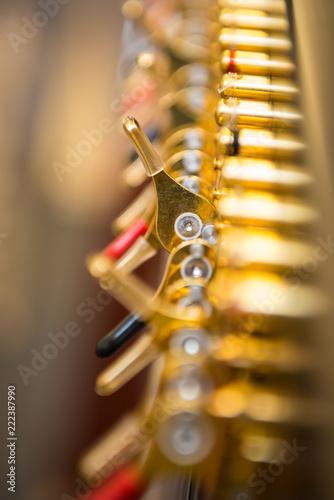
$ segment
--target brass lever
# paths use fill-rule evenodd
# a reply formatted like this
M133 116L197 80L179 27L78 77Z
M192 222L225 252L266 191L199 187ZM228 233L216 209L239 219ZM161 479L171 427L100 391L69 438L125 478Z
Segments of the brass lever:
M147 175L151 177L155 185L157 196L157 205L156 228L157 235L163 247L169 252L182 241L198 237L201 233L203 226L212 221L216 218L216 211L214 205L204 197L194 193L181 185L168 174L165 170L165 164L160 158L135 119L129 116L124 119L123 124L123 128L131 140L146 169Z

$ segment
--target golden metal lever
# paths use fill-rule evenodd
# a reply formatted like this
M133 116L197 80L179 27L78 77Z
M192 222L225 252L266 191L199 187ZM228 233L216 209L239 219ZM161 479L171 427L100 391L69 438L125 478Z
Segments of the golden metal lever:
M147 173L152 179L155 185L157 196L157 205L156 228L157 235L163 247L169 252L184 240L191 239L200 235L204 225L214 220L216 216L216 210L212 203L202 196L194 193L181 185L166 172L164 163L157 154L138 123L133 117L126 117L123 122L123 126L125 131L131 140L146 169Z

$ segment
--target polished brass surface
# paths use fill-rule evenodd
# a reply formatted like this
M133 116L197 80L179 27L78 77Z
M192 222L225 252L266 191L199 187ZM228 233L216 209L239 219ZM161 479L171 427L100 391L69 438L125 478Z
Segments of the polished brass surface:
M124 127L135 147L145 166L148 175L152 177L156 189L158 208L157 206L156 225L157 234L162 244L166 250L171 251L181 241L175 232L174 227L176 219L184 213L199 213L204 224L214 220L216 212L214 206L208 200L201 196L191 192L187 189L183 187L168 174L164 169L165 165L148 142L146 137L142 130L133 118L127 118L124 122Z
M223 28L218 39L223 50L228 49L231 47L238 51L269 52L283 54L289 54L292 49L292 44L288 36L279 33L274 35L270 31L252 30L227 28Z
M233 54L233 63L240 73L244 74L264 76L284 77L284 78L293 76L295 69L295 65L290 57L283 55L273 55L268 52L260 52L236 51ZM231 62L231 50L226 50L222 53L221 66L224 73L228 72L230 70Z
M246 157L264 159L269 159L275 161L283 161L299 160L306 151L306 147L305 143L301 141L299 137L291 133L276 131L241 128L237 135L229 129L223 128L218 137L218 141L221 152L223 155L227 154L233 156L237 154L241 157ZM236 151L236 140L238 145Z
M140 338L136 343L131 346L124 355L118 358L117 362L113 362L111 366L106 368L99 376L96 381L95 389L98 394L102 396L107 396L116 391L151 363L152 363L158 354L157 350L152 344L151 336L145 335Z
M227 9L222 10L219 20L223 27L254 29L259 29L271 31L276 31L289 32L289 25L288 21L284 16L280 17L276 17L269 15L265 12L260 10L234 9ZM252 7L251 3L248 7Z
M225 99L232 97L240 99L254 99L265 102L282 101L293 101L297 99L299 95L299 90L291 80L261 76L242 75L232 80L230 73L224 75L221 81L220 94Z
M286 2L283 0L254 0L250 1L248 0L238 0L236 3L235 0L218 0L218 5L223 8L227 7L234 8L252 9L261 10L269 13L285 15L286 13Z
M251 100L245 100L235 101L235 104L224 100L219 100L216 110L216 122L221 126L228 122L233 120L234 126L246 126L259 128L263 127L274 128L293 129L301 126L303 118L298 109L288 104L279 104L271 102L263 102Z
M316 182L304 163L308 153L303 134L305 119L301 110L292 40L285 2L280 0L213 0L209 2L179 0L174 3L153 2L138 15L147 30L170 59L158 69L159 52L144 52L136 59L137 69L148 71L159 86L158 106L170 119L170 131L160 130L153 146L134 117L126 116L122 124L144 167L137 160L125 169L124 178L129 186L136 187L144 183L144 169L153 182L115 222L116 229L129 228L137 213L150 225L146 235L140 237L114 262L99 253L88 260L88 268L99 284L146 325L145 332L98 377L95 390L102 395L111 395L154 361L161 363L161 370L156 380L153 398L141 419L151 418L161 401L169 405L164 419L158 422L148 445L141 455L142 473L149 477L168 471L173 475L189 467L209 498L216 500L245 496L258 463L273 465L279 444L306 429L311 433L321 420L322 409L308 387L316 364L312 350L311 331L328 306L323 293L317 287L314 273L318 265L319 248L313 245L310 235L319 222L319 211L309 198L309 192ZM155 291L132 273L138 266L158 253L159 246L168 251L164 275ZM284 478L263 498L286 497L292 482ZM129 15L137 16L138 8L128 7ZM291 497L299 499L291 485Z
M305 190L313 185L314 179L305 167L297 164L278 161L274 161L251 158L243 158L230 156L225 159L221 171L223 185L226 187L241 186L245 188L260 189L267 189L273 191L288 191L292 192L300 190Z

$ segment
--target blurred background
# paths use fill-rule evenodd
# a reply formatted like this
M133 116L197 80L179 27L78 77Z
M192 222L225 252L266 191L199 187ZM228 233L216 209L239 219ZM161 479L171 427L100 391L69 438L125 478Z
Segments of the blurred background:
M94 356L95 343L123 318L125 311L113 301L103 304L96 299L99 289L85 270L85 257L89 252L103 248L110 240L110 222L128 203L135 193L128 191L119 174L128 144L120 129L118 116L115 112L119 83L117 78L123 25L120 0L64 0L58 3L27 0L2 0L0 4L1 115L0 220L1 331L0 350L2 381L0 421L2 433L6 434L7 385L16 385L17 427L17 499L22 500L60 499L64 492L75 497L75 465L80 454L125 411L135 405L145 380L144 373L111 398L102 398L94 394L94 380L106 364ZM297 0L291 3L295 16L295 36L305 111L308 121L309 159L317 180L315 197L324 219L317 235L326 238L333 230L333 170L330 162L334 154L334 104L332 90L334 63L334 6L331 0ZM328 402L334 399L333 355L334 349L332 322L320 326L317 337L321 368L319 372L319 388ZM69 339L68 345L42 368L28 372L22 366L31 369L33 359L50 341L50 334L64 332L69 322L75 322L81 333ZM334 434L332 426L328 425L325 441L328 449L322 448L325 477L330 485L334 454ZM102 140L79 158L72 154L88 133L100 127L103 122L105 130ZM330 258L322 268L323 285L330 292L334 284L333 266ZM42 2L51 9L46 24L40 16L38 30L31 23ZM150 263L141 271L151 283L157 283L157 269ZM1 476L2 498L10 498L5 481ZM1 441L1 453L7 456L4 437ZM69 154L71 167L65 165Z
M0 5L1 55L2 76L1 81L2 108L1 119L0 273L1 277L1 362L2 382L1 401L6 404L7 385L16 385L18 456L16 498L24 500L57 499L64 493L75 495L75 466L80 453L119 417L120 413L135 404L143 378L129 384L112 399L98 397L94 391L95 377L106 365L94 355L95 343L124 316L125 312L114 301L104 305L97 302L98 287L85 269L85 257L90 251L99 250L111 241L110 222L128 203L132 195L118 176L127 142L116 122L116 130L103 134L103 139L85 155L74 169L57 176L54 163L66 165L66 157L85 137L83 131L94 131L104 120L120 121L114 113L122 29L121 1L78 1L58 2L59 10L35 32L31 27L32 18L41 8L38 2L22 0L16 2L2 1ZM48 334L63 332L68 322L76 322L80 330L47 366L26 379L26 386L18 371L18 365L32 368L33 348L40 353L50 341ZM1 482L1 499L10 495L3 476ZM6 433L5 409L1 414L1 433ZM97 303L96 309L88 305L90 297ZM89 310L84 317L76 311L81 304L82 312Z

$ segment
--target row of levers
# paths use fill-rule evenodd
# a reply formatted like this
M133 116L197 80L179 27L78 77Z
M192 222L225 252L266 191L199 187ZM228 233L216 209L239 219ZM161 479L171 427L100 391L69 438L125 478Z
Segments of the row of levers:
M322 413L312 388L316 361L311 350L316 323L326 304L315 282L312 235L320 214L308 199L315 185L306 164L307 149L303 137L304 124L290 22L284 0L137 0L123 3L125 22L122 61L122 115L117 118L123 126L128 159L120 174L131 191L138 193L131 204L112 223L115 239L101 251L87 256L87 268L98 283L129 311L129 315L115 328L97 343L97 356L110 359L110 365L97 377L96 392L108 398L144 369L149 370L138 407L124 416L80 459L79 472L87 482L101 473L102 485L94 491L94 499L254 500L295 500L312 498L313 477L317 467L314 446ZM162 281L155 291L136 275L136 269L158 254L164 270Z

